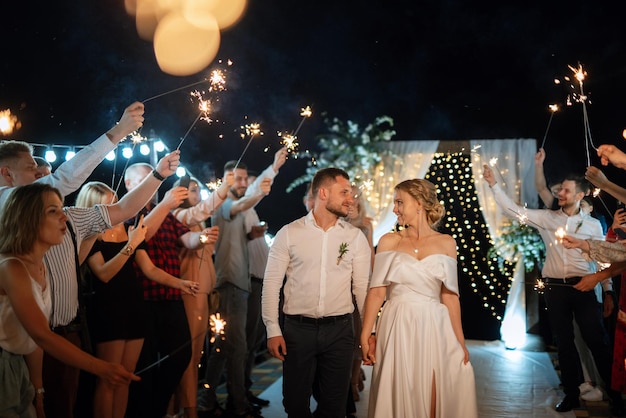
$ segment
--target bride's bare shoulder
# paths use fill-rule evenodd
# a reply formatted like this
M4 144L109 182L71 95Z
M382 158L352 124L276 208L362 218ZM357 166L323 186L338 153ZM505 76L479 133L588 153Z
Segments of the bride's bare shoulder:
M395 249L398 243L401 238L398 232L389 232L382 236L379 240L377 247L377 252L385 251Z

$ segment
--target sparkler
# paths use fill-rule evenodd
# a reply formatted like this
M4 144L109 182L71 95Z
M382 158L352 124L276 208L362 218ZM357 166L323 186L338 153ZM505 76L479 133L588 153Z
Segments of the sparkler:
M132 142L131 155L137 145L144 141L147 141L147 138L142 136L139 131L133 131L127 138ZM120 185L124 175L120 175L120 178L114 190L117 196ZM115 176L116 164L114 164L113 169L112 184L112 188L115 181ZM130 159L130 158L127 158L122 173L126 172ZM120 142L126 141L126 138L121 141ZM117 161L117 157L115 160Z
M515 214L516 217L520 226L531 225L534 227L538 229L545 229L543 226L539 225L532 221L528 219L528 216L526 212L522 213L521 211L513 209L514 208L508 208L509 211ZM524 207L524 210L526 210L526 207Z
M21 122L19 122L16 116L11 114L11 112L8 108L7 110L0 111L0 134L7 135L12 133L14 129L19 129L21 126Z
M210 316L210 328L212 335L210 340L211 344L215 342L218 335L224 335L224 329L227 322L223 319L222 319L219 312Z
M224 328L226 324L226 320L221 319L219 312L215 314L210 316L209 327L212 333L212 336L210 340L212 344L215 340L217 335L224 335ZM187 341L167 354L151 364L136 372L135 371L135 375L141 375L141 374L165 361L170 357L188 345L197 338L204 334L199 332L199 334L191 338Z
M559 243L562 243L563 239L567 234L566 230L562 227L560 227L555 231L555 235L557 238Z
M299 158L297 152L299 145L297 134L303 125L304 121L312 116L312 110L310 106L306 106L300 110L300 116L302 117L296 129L290 133L288 132L277 132L277 135L280 139L280 145L285 148L288 154L292 154L295 158ZM263 151L267 152L269 150L269 146ZM304 154L308 155L308 151ZM313 163L313 157L312 160Z
M573 99L582 104L585 142L586 155L587 157L587 166L591 166L589 146L591 146L595 151L598 148L593 144L586 104L588 97L585 93L584 88L584 81L588 73L583 68L581 64L579 63L577 68L568 65L568 67L574 74L574 78L578 81L579 93L573 95Z
M185 140L190 132L193 128L197 122L202 117L204 113L201 111L200 111L197 116L184 135L178 145L176 149L177 150L179 150Z
M558 105L556 104L552 104L548 106L548 107L550 111L550 115L546 130L544 134L544 135L540 148L544 148L550 126L554 115L559 109Z
M312 116L312 110L310 106L306 106L306 107L301 109L300 116L302 116L302 118L298 126L292 135L296 137L305 120L310 117Z
M190 88L203 83L209 82L209 92L217 91L221 91L225 90L225 83L226 79L223 71L218 69L212 71L208 79L206 78L202 80L179 87L156 95L148 98L141 102L145 104L147 102L175 92ZM227 64L228 66L232 65L232 61L228 60Z
M280 138L282 138L280 142L281 145L285 147L288 153L295 153L299 144L297 141L297 136L288 133L284 133L278 132L279 139Z
M206 121L209 125L213 121L209 116L211 109L212 111L211 101L203 98L203 94L197 90L194 91L189 94L198 100L198 108L202 114L200 119Z
M242 138L249 136L250 138L247 144L242 153L238 159L233 170L237 169L238 166L250 145L255 136L262 136L263 132L261 131L259 123L253 123L251 124L242 126L244 133L241 134Z
M210 117L209 114L211 110L211 104L210 100L204 99L202 93L196 90L192 92L191 91L190 95L198 100L199 104L198 105L199 112L197 116L184 135L178 145L176 149L179 150L182 145L189 134L195 125L199 120L204 120L209 124L213 121Z

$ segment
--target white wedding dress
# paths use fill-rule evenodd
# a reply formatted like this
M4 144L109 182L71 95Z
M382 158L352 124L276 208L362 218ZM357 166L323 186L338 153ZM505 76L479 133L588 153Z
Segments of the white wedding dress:
M457 264L455 259L441 254L434 254L419 260L406 253L386 251L376 255L370 287L387 286L386 301L377 325L376 363L373 368L368 416L380 418L429 418L433 378L436 386L436 418L468 418L477 417L477 411L474 372L471 363L463 364L464 352L454 333L447 307L440 302L441 285L458 294Z

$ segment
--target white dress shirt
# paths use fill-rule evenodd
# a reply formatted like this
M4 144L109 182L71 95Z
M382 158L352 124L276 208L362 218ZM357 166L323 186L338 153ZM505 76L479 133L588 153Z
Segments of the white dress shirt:
M560 227L567 235L582 239L590 239L604 240L601 223L590 215L586 215L581 211L574 215L569 216L560 209L556 210L544 209L528 209L517 204L502 190L497 182L492 188L496 202L506 215L513 218L522 214L527 215L527 225L538 229L546 248L546 259L542 271L542 276L550 278L566 278L583 276L597 271L597 263L585 260L580 249L566 249L556 234Z
M61 164L54 172L47 176L42 177L36 180L37 183L45 183L57 188L64 197L79 189L82 185L92 173L95 168L100 164L106 155L117 146L104 134L89 145L82 149L71 159ZM4 207L6 200L14 187L0 186L0 210Z
M267 329L267 338L282 335L279 323L279 296L285 275L283 310L285 314L306 316L316 318L341 315L351 313L354 309L352 294L355 296L359 312L363 312L363 306L370 276L371 252L367 239L361 230L338 218L336 224L325 231L317 225L313 213L307 215L286 225L279 230L270 249L269 257L264 276L262 303L262 316ZM345 243L347 251L340 258L340 247Z

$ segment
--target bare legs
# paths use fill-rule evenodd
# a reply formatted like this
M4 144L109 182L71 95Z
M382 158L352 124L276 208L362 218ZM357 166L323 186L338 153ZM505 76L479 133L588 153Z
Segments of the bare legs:
M129 386L121 386L115 389L99 380L97 380L94 396L94 418L123 418L126 412L128 401ZM134 371L140 354L143 343L143 339L135 339L133 340L117 340L100 343L96 345L96 353L98 358L111 362L120 364L130 371Z
M182 296L189 325L190 333L192 339L191 344L192 354L190 363L182 376L180 384L177 393L180 405L184 408L185 418L197 418L197 396L198 374L198 365L200 361L207 331L209 318L208 295L199 293L195 296L187 295Z

